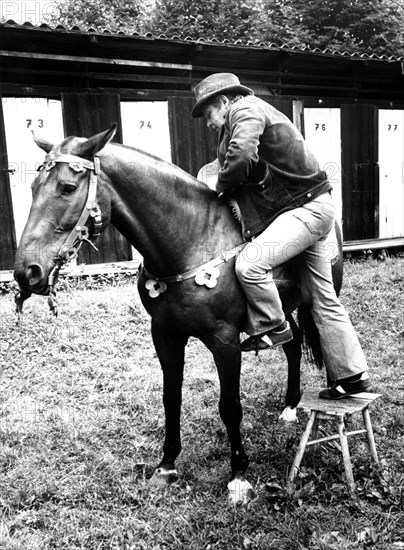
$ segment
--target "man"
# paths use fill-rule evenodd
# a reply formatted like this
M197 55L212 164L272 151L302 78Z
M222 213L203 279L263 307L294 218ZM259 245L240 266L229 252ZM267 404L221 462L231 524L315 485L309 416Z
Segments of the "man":
M215 185L216 191L231 197L238 203L243 219L243 236L249 241L237 259L236 273L247 298L247 320L246 331L250 336L240 345L243 351L265 349L286 343L294 337L285 317L278 292L272 277L273 268L301 252L304 259L302 270L302 291L305 301L309 305L319 333L325 363L334 385L320 392L320 398L337 399L371 389L366 361L358 339L347 314L336 294L333 286L330 260L324 243L335 222L335 209L331 195L332 186L298 130L286 116L264 101L256 97L251 89L241 84L237 76L230 73L219 73L208 76L195 89L196 103L192 112L193 117L205 116L208 127L218 133L218 160L220 167Z

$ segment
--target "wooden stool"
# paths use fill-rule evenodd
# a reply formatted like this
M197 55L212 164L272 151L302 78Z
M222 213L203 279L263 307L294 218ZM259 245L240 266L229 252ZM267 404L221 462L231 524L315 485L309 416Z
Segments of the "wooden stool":
M348 437L359 434L366 433L371 455L375 463L379 463L368 406L381 394L367 393L362 393L339 400L333 401L321 399L318 396L320 390L315 388L306 388L298 407L307 411L310 415L305 430L302 435L296 455L289 474L287 485L289 493L294 491L294 481L298 472L306 447L320 443L339 439L341 448L349 492L353 495L355 487L348 445ZM345 417L360 411L362 413L365 429L348 432L345 429ZM319 420L334 421L338 427L338 434L328 436L317 439ZM311 441L309 439L312 432L314 437Z

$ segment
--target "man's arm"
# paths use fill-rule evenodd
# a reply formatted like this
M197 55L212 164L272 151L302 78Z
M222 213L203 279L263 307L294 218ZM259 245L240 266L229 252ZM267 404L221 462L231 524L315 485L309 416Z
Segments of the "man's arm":
M230 131L229 142L223 165L218 175L218 184L216 190L220 193L242 183L249 173L253 165L257 163L259 159L258 150L260 138L265 129L265 117L260 108L253 102L244 101L239 103L235 103L230 109L228 122Z

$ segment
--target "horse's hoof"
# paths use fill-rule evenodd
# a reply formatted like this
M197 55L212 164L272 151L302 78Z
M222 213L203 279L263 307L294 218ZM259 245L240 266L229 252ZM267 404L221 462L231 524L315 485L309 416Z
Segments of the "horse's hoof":
M287 406L283 411L279 417L279 420L289 423L296 422L297 420L297 409L298 408L294 407Z
M252 485L248 481L240 479L234 479L228 483L228 498L230 503L235 504L247 504L255 497L254 491Z
M161 487L170 485L171 484L178 480L178 474L176 470L172 469L168 470L162 467L158 467L154 472L152 477L150 480L150 484Z

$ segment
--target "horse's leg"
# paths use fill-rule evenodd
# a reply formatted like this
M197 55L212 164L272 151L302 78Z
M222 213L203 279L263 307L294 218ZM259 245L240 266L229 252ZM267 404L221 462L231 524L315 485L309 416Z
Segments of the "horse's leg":
M182 334L179 334L163 329L152 322L152 335L154 344L163 372L163 401L165 412L165 440L163 448L163 457L160 463L155 470L151 480L152 484L163 485L167 485L177 479L177 473L175 469L175 461L181 450L180 427L180 420L182 396L182 389L184 362L184 351L188 337Z
M292 315L290 314L286 317L289 322L294 336L293 340L283 345L283 349L287 358L288 368L287 391L285 401L286 407L280 416L280 419L290 422L296 420L296 408L301 398L300 381L300 374L302 350L302 343L303 341L301 332Z
M205 335L200 338L212 353L217 367L220 384L219 412L228 434L231 450L231 477L229 485L229 497L232 502L247 502L252 496L252 487L245 479L245 473L249 465L249 461L244 449L241 438L240 427L242 416L242 408L240 400L240 387L241 355L239 337L239 333L234 327L225 326L213 334Z

